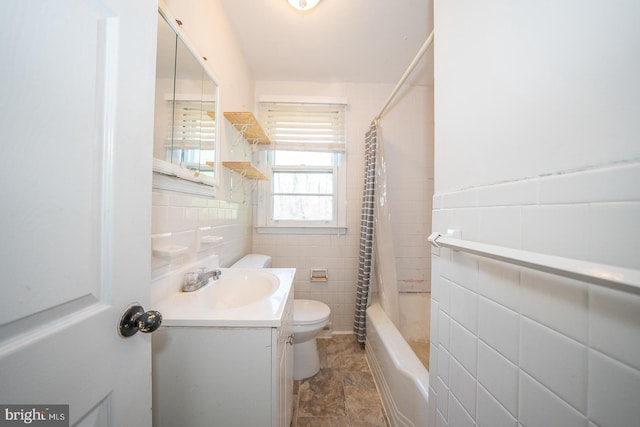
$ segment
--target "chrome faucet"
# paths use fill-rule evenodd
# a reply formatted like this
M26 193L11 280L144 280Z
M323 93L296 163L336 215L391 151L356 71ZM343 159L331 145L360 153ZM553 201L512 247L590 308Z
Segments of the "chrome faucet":
M209 271L205 271L205 268L201 268L195 272L188 272L184 274L184 278L182 288L182 292L191 292L200 289L208 283L210 279L217 280L219 279L222 273L220 269L216 269Z

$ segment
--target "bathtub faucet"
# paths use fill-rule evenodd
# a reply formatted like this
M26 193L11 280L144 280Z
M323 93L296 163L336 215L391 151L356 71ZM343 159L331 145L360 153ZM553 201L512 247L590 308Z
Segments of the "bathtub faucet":
M218 280L222 273L220 269L215 269L207 272L204 267L195 272L189 272L185 273L182 288L182 292L191 292L200 289L208 283L210 279Z

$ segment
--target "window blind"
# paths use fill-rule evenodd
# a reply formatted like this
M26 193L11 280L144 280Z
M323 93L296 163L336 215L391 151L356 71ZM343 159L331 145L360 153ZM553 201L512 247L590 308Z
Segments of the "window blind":
M216 121L213 115L215 111L215 102L187 101L175 101L172 114L171 126L169 130L169 144L173 143L173 148L185 148L202 149L213 148L215 144L216 126Z
M260 110L261 123L267 135L276 149L344 152L346 143L345 104L282 103L276 103L260 103Z

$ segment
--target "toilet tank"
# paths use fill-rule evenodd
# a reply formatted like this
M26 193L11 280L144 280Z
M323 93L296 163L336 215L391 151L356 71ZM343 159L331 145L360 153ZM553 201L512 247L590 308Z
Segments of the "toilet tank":
M259 254L248 254L239 260L230 267L233 268L267 268L271 267L271 257L267 255Z

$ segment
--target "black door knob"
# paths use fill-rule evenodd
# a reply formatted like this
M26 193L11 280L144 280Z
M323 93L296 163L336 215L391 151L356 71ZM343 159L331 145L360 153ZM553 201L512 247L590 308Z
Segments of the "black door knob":
M120 335L124 337L131 337L139 331L145 333L150 333L156 330L160 327L162 320L162 316L160 312L154 310L144 311L143 307L137 304L132 304L127 309L121 318L118 329Z

